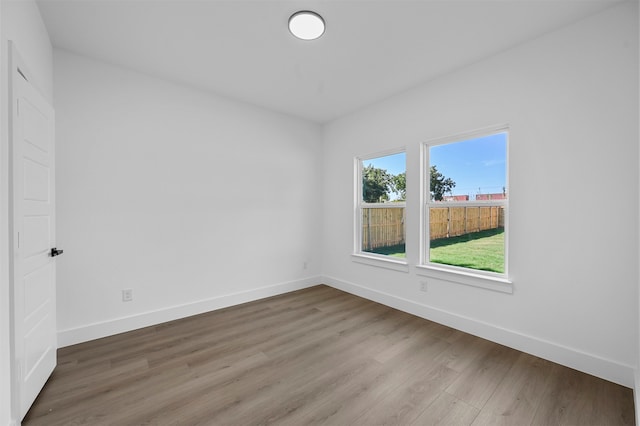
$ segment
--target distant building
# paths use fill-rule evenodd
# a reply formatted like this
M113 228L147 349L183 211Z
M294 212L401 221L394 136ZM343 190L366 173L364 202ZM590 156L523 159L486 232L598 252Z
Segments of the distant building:
M492 194L477 194L475 199L479 201L480 200L502 200L507 198L507 195L504 193L494 193Z

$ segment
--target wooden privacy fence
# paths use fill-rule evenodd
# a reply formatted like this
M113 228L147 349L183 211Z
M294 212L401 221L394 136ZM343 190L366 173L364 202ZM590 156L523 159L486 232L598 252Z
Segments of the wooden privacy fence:
M430 207L430 240L457 236L479 231L504 227L504 206L469 206L453 207ZM362 249L369 250L397 245L405 243L405 208L401 207L389 208L362 208Z
M394 208L362 208L362 216L362 246L364 250L370 250L383 247L388 247L405 243L405 234L404 219L405 207L398 207Z
M504 226L504 207L500 206L475 206L471 207L436 207L430 208L430 240L457 236L479 231L498 228Z

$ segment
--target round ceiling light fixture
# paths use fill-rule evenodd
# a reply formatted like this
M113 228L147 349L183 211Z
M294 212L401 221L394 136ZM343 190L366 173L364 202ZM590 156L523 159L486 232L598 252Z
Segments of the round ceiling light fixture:
M325 30L325 23L323 18L318 14L312 11L298 11L289 17L289 31L296 37L303 40L313 40L322 36Z

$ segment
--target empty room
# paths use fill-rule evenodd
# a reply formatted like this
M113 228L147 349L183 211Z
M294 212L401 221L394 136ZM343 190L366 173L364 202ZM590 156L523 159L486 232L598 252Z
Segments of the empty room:
M0 425L316 425L636 425L640 385L640 271L639 4L634 0L0 0Z

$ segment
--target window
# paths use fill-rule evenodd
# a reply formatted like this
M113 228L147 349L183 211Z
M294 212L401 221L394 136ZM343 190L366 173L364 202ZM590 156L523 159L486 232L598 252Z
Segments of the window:
M369 157L356 158L356 175L355 250L355 254L362 254L383 259L405 261L405 210L406 188L406 153L396 151L385 155L381 154Z
M509 193L507 179L508 129L498 128L491 131L432 141L424 145L424 200L423 265L441 270L503 279L507 279L507 214Z

